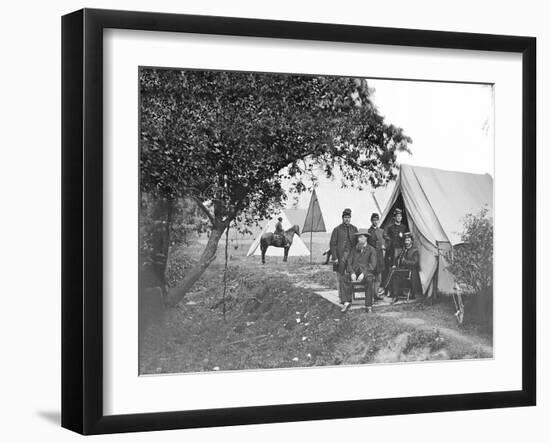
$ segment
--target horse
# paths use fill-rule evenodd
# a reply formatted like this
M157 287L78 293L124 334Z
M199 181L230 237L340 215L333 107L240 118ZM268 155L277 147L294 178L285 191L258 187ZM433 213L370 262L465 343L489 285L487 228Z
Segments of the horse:
M284 247L284 256L283 261L287 263L289 249L292 245L294 234L300 235L300 229L298 225L295 225L290 228L284 232L284 236L286 239L286 246L275 244L274 239L274 232L268 232L262 235L260 241L261 254L262 260L262 264L265 264L265 255L267 250L269 246L278 247Z

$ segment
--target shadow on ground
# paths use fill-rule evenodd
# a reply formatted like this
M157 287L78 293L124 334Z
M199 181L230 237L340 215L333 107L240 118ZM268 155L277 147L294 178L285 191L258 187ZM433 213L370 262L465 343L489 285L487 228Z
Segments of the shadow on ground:
M61 413L60 411L56 411L50 410L52 411L36 411L36 415L46 421L57 426L61 426Z

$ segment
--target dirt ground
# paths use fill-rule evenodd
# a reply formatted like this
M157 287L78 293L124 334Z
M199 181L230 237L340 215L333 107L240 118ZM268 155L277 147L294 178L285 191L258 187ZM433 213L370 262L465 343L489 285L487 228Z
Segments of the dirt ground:
M176 308L162 311L140 331L140 374L235 370L382 363L435 360L492 358L492 330L483 324L466 323L459 327L454 316L454 305L450 299L443 297L436 301L423 301L395 306L375 307L374 312L368 314L361 310L341 313L339 307L319 296L313 288L335 289L335 276L330 266L322 265L324 243L314 247L317 263L310 263L309 257L291 257L286 264L279 258L267 257L267 265L262 265L258 256L245 257L246 247L233 248L229 264L225 304L222 299L223 263L219 259L212 264L192 290Z

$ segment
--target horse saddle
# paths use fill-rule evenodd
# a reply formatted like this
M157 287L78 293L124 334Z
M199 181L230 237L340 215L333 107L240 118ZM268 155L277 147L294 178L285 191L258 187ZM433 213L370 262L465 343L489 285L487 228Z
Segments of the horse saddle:
M285 239L284 235L274 233L273 240L273 245L277 247L284 247L286 243L286 239Z

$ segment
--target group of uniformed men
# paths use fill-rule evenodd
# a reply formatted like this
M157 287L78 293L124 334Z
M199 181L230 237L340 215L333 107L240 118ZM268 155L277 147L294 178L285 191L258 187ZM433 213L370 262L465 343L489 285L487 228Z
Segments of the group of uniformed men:
M345 208L342 214L342 223L333 230L330 241L330 252L337 275L339 296L343 313L351 306L352 298L352 285L356 282L365 282L365 310L371 313L374 299L380 300L387 290L391 291L392 303L396 302L402 286L402 274L396 270L404 269L413 271L414 279L418 281L419 259L418 249L413 246L413 238L407 227L403 222L402 209L396 208L393 213L393 222L384 230L379 227L380 217L376 212L371 215L371 226L367 229L359 229L351 223L351 209ZM382 280L384 276L386 283L382 288ZM419 286L415 280L415 287Z

